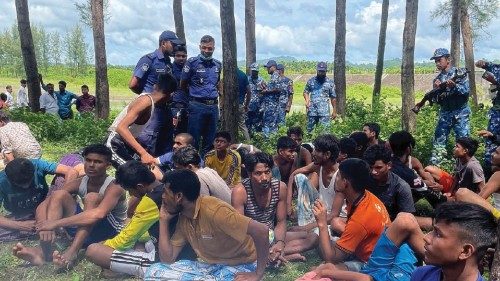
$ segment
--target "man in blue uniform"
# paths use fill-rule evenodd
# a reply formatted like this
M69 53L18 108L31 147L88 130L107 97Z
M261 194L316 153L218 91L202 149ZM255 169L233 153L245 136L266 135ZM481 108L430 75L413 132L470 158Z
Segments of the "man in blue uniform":
M172 66L172 71L174 76L179 84L178 88L173 95L172 100L172 111L174 130L174 135L181 133L186 133L188 124L187 114L187 110L189 98L185 91L180 87L180 82L183 68L186 62L187 58L187 52L185 46L178 46L174 51L174 62Z
M327 65L324 61L317 64L317 75L309 79L305 87L303 95L304 96L307 113L307 131L310 133L317 124L328 125L330 119L336 118L336 95L334 89L334 82L326 76L327 70ZM331 103L332 108L332 112L330 115L330 109L329 104Z
M148 93L152 93L154 84L157 83L159 74L172 74L172 65L169 56L173 56L174 47L185 43L178 38L174 32L170 31L163 31L159 38L159 45L158 49L151 53L145 55L140 59L135 68L131 79L129 83L129 87L135 94ZM138 138L140 143L156 143L156 147L151 152L154 157L165 153L172 149L173 135L172 116L169 104L167 106L155 109L154 113L148 125L143 130Z
M437 48L431 60L434 60L437 68L440 72L437 77L433 80L433 87L437 89L441 84L446 83L446 91L435 98L432 101L440 105L439 116L438 122L435 130L432 155L430 161L432 165L439 165L446 155L446 145L450 131L453 127L456 139L463 137L468 136L470 131L469 116L471 112L468 105L469 89L469 83L467 78L461 79L454 81L450 78L455 74L457 68L451 66L450 54L448 50L443 48Z
M285 68L283 64L278 64L277 67L278 72L281 78L282 85L281 88L281 92L279 96L279 103L280 107L279 114L279 120L278 118L279 125L285 125L285 120L286 114L288 114L290 110L294 93L293 88L293 80L292 80L284 75L285 71Z
M211 150L214 139L219 117L218 99L221 85L220 80L220 76L222 63L212 57L215 46L215 40L211 35L206 35L201 38L199 47L201 52L198 56L189 58L184 67L181 78L181 88L189 92L190 101L188 107L188 133L192 135L194 139L194 146L201 149L200 155L203 157L205 153Z
M262 103L263 105L263 127L262 131L265 137L269 137L271 132L276 132L278 128L279 114L279 96L281 92L281 78L277 70L277 63L273 60L269 60L265 66L269 74L271 75L270 80L267 84L267 88L261 92L263 95Z
M259 75L259 66L257 63L253 63L250 65L251 75L248 77L251 94L250 102L247 115L247 127L251 136L256 132L261 132L262 128L262 114L263 110L262 105L262 91L268 87L265 82Z

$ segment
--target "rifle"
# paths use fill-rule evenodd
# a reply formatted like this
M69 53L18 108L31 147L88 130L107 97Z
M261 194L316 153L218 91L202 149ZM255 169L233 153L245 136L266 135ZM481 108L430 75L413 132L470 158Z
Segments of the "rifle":
M410 109L416 114L418 114L421 109L425 104L427 100L432 107L433 101L433 100L441 94L446 91L447 85L447 84L443 82L438 87L427 92L424 96L421 101L416 104L414 108ZM454 74L453 75L449 80L455 82L458 80L464 79L470 71L466 69L456 69Z
M491 93L498 92L500 91L500 82L498 82L494 74L491 72L487 70L485 70L484 74L483 72L482 78L490 83L494 88L489 90ZM500 65L493 64L494 67L500 66ZM486 63L485 66L480 68L486 69Z

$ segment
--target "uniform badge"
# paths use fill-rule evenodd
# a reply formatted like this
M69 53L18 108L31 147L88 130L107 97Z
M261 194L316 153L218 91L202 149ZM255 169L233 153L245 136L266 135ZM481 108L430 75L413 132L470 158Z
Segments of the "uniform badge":
M146 63L144 63L141 67L141 69L145 72L149 69L149 65Z
M184 73L185 72L189 72L190 69L188 64L185 64L183 68Z

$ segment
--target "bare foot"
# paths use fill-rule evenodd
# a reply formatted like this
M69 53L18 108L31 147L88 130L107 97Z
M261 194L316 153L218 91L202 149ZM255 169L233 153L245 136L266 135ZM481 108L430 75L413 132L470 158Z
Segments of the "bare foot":
M294 254L286 255L283 257L288 261L300 261L304 262L306 261L306 257L298 253Z
M41 249L37 247L38 248L27 247L22 244L22 243L18 243L13 247L12 252L13 250L13 255L19 258L29 262L32 265L38 266L44 264L43 254Z
M53 262L58 268L58 270L68 270L72 269L75 265L76 263L77 255L69 253L67 251L62 254L58 251L57 250L53 252Z

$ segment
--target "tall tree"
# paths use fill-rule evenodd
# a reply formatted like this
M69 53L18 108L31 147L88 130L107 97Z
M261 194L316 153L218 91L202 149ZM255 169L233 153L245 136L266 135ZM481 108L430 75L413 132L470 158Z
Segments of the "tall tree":
M378 98L380 94L382 77L384 64L384 58L386 39L387 24L388 18L389 0L383 0L382 5L381 22L380 26L379 39L376 70L374 85L372 102L372 106L375 105Z
M108 118L110 105L109 102L109 86L107 70L107 63L104 28L104 5L103 0L92 0L91 4L92 26L94 42L95 64L96 86L96 109L97 117L102 118Z
M478 99L476 86L475 75L474 53L473 48L473 35L468 9L463 5L460 10L460 22L462 33L463 39L464 51L465 65L467 69L471 71L471 75L469 75L469 79L470 95L471 95L473 104L476 106L478 105ZM462 4L465 4L465 0L461 0Z
M335 34L334 66L334 80L335 88L337 96L337 112L341 115L345 115L346 105L346 75L345 71L346 67L346 63L345 59L346 53L346 39L345 41L346 33L346 0L336 0L336 11Z
M249 68L252 63L256 62L256 47L255 24L255 0L245 0L245 25L246 47L246 70L248 75L250 75L250 70Z
M451 56L451 62L453 66L459 67L460 61L460 37L461 33L460 24L460 10L461 5L460 4L461 0L451 0L452 7L451 20L451 46L450 50Z
M234 122L238 119L239 114L238 109L238 94L237 71L237 50L234 11L234 4L233 0L220 0L220 14L221 22L222 44L223 66L223 89L222 108L223 106L222 126L223 130L228 131L236 140L238 135L238 122Z
M403 35L403 49L401 71L402 104L402 123L403 129L413 133L415 127L415 115L410 109L415 105L414 84L414 61L415 41L417 25L418 5L418 0L406 0L406 11Z
M25 71L26 73L30 108L33 112L37 112L39 109L39 99L41 92L40 83L38 77L38 70L33 40L30 23L28 5L27 0L15 0L16 13L17 13L18 28Z
M185 40L184 23L183 19L182 4L182 0L173 0L173 10L176 33L176 34L180 39Z

